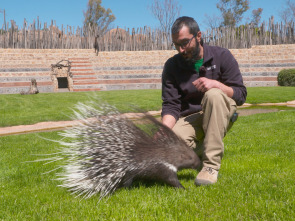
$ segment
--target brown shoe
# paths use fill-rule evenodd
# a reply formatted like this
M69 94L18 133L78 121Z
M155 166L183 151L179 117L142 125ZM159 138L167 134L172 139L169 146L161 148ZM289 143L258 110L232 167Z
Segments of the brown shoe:
M218 172L218 171L212 168L208 167L203 167L202 169L197 176L195 180L195 185L199 186L202 185L208 185L213 184L217 182Z

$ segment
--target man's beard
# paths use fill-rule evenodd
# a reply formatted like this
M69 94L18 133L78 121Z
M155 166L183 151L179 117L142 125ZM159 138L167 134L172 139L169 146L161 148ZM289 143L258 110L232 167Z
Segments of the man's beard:
M194 65L200 58L200 43L196 41L196 46L193 48L192 49L191 54L192 52L192 56L190 58L186 58L182 56L183 59L186 64L190 66L194 66Z

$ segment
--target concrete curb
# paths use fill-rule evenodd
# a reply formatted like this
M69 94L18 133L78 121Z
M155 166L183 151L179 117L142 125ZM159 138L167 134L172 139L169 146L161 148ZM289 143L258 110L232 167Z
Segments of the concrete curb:
M287 101L286 103L268 103L254 104L244 103L241 107L257 106L282 106L295 107L295 100L291 101Z

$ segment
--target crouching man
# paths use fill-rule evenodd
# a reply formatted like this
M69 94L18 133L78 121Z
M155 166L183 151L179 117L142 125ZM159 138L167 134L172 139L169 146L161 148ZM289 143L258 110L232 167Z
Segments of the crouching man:
M165 64L162 76L162 123L170 128L179 136L184 139L187 144L196 151L202 161L202 169L198 174L195 181L195 185L206 185L216 183L224 150L223 138L235 119L236 114L237 105L241 105L246 101L247 92L237 62L229 50L214 46L209 46L203 43L202 36L197 22L192 17L180 17L174 23L172 27L172 40L175 47L179 53L167 60Z

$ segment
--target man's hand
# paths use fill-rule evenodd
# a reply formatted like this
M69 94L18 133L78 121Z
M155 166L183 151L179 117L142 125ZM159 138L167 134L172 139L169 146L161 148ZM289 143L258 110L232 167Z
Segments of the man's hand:
M231 98L233 95L233 90L232 88L227 86L216 80L209 79L204 77L200 77L202 78L199 78L193 82L192 83L197 89L198 90L204 93L209 90L213 88L218 88L224 92L227 96Z
M219 83L221 83L215 80L209 79L204 77L200 77L202 78L199 78L193 82L192 82L195 87L200 91L205 93L207 91L212 88L219 88Z
M162 119L162 123L166 126L171 129L173 128L176 122L176 119L171 115L164 115Z

